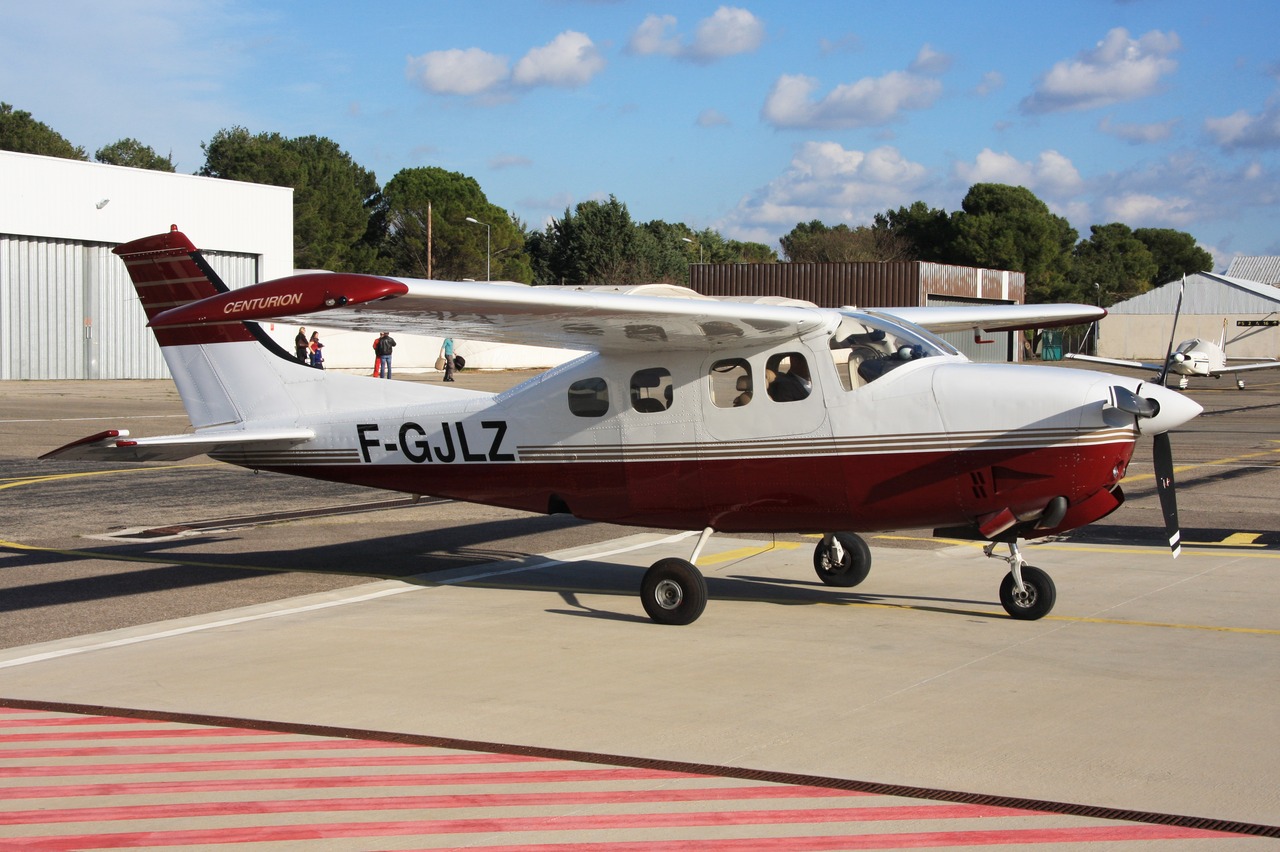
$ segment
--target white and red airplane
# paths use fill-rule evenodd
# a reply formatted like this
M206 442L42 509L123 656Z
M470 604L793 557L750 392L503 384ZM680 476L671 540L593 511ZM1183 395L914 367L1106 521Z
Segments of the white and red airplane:
M1157 385L1072 369L971 362L931 331L1012 329L1092 320L1103 312L1090 306L991 306L854 310L688 298L391 278L343 273L306 273L228 291L191 242L176 229L115 248L128 269L195 430L183 435L130 438L127 430L108 430L50 452L44 458L132 461L173 460L200 454L244 467L599 521L702 532L689 559L663 558L648 570L641 585L644 608L659 623L688 624L706 607L707 585L694 563L711 532L821 533L813 558L817 573L828 585L856 586L870 570L870 551L857 532L926 527L956 529L1009 547L999 600L1013 618L1038 619L1051 610L1057 593L1048 574L1023 562L1018 539L1059 533L1099 520L1124 502L1120 486L1139 434L1155 436L1157 477L1174 555L1178 544L1168 432L1197 415L1199 405ZM584 350L588 353L497 395L430 384L387 381L308 368L268 338L256 320L297 321L300 316L328 327L374 332L389 330Z

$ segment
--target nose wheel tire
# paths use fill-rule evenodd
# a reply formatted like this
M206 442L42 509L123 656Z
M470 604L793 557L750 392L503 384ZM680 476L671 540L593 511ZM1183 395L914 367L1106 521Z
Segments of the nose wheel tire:
M705 579L699 570L688 561L676 558L667 558L654 563L645 573L642 583L641 598L645 611L653 621L663 624L678 625L690 624L702 614L707 602L707 589Z
M836 540L829 543L826 537L815 548L813 559L815 571L824 584L839 587L853 587L862 582L868 575L871 565L871 555L868 546L862 538L851 533L836 533L829 538Z
M1021 570L1024 591L1018 592L1012 573L1006 574L1000 585L999 595L1002 606L1012 618L1022 620L1037 620L1048 614L1052 609L1056 601L1056 587L1050 576L1041 569L1028 565L1022 565Z

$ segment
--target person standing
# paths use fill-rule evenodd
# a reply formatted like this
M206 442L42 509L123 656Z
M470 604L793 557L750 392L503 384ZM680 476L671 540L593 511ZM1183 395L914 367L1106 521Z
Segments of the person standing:
M309 345L305 327L299 327L298 332L295 338L295 354L297 361L301 364L306 364L308 361Z
M392 351L396 344L395 340L384 330L380 335L375 345L375 350L378 357L380 378L391 379L391 371Z
M319 338L318 331L313 331L309 341L310 358L311 366L318 369L324 370L324 360L322 350L324 345Z
M441 354L444 359L444 366L445 374L443 380L445 382L454 382L454 343L452 338L444 338Z

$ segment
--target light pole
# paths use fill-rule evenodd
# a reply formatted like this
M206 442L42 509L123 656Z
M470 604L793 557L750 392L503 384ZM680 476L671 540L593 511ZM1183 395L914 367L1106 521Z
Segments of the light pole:
M692 239L688 238L680 238L685 242L697 245L699 249L699 264L703 263L703 250L700 242L696 242Z
M480 225L483 225L486 229L486 281L490 281L491 245L491 225L481 222L473 217L467 216L466 221Z

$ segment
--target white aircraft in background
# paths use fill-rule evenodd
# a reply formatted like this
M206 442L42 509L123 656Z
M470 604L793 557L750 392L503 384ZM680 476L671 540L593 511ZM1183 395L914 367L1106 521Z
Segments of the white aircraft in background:
M1198 338L1182 341L1170 352L1165 365L1152 363L1074 354L1066 354L1066 358L1154 371L1157 375L1155 381L1166 385L1168 373L1178 376L1177 388L1184 390L1188 388L1190 377L1209 377L1217 379L1224 375L1235 375L1238 389L1245 389L1245 380L1237 374L1251 371L1280 368L1280 360L1255 360L1230 366L1224 349L1226 330L1224 319L1224 333L1217 344Z
M1173 343L1185 286L1184 277L1175 312L1169 347L1164 364L1160 364L1079 354L1066 354L1065 358L1152 371L1156 373L1155 381L1163 386L1167 386L1168 377L1171 373L1179 377L1177 387L1182 391L1188 387L1190 377L1210 377L1217 379L1224 375L1235 375L1238 389L1244 389L1246 383L1238 374L1251 371L1280 368L1280 360L1266 360L1252 359L1247 363L1230 366L1225 351L1227 327L1227 321L1224 317L1222 333L1217 344L1198 338L1183 341L1174 348Z
M854 586L868 575L871 551L857 532L926 527L970 535L1009 547L1000 601L1015 619L1037 619L1051 611L1057 594L1051 578L1023 560L1018 539L1057 534L1095 521L1121 506L1123 479L1139 435L1154 436L1158 487L1174 556L1180 546L1168 432L1200 413L1199 405L1158 385L1083 370L971 362L931 331L1002 330L1090 321L1105 312L1087 305L860 309L748 303L703 297L673 298L543 287L516 287L335 273L306 273L228 291L189 239L175 229L118 247L195 429L188 434L132 438L123 428L102 432L48 453L43 457L128 461L174 460L201 454L242 467L612 523L702 531L689 559L666 558L649 568L640 587L645 611L660 623L687 624L700 617L707 600L707 584L694 563L712 532L821 533L812 559L818 576L831 586ZM497 395L422 383L396 382L311 369L273 342L256 323L268 319L377 333L386 330L583 350L590 352Z

